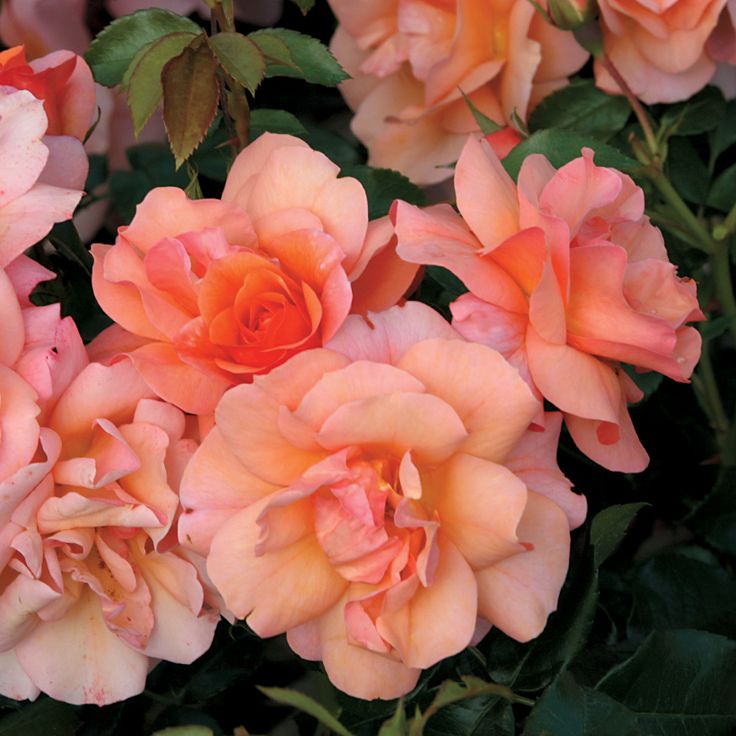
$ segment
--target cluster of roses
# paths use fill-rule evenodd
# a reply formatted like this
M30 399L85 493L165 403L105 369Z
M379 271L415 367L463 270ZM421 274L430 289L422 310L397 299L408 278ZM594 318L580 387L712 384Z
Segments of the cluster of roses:
M526 0L328 0L340 23L330 48L352 78L341 86L346 102L355 112L351 129L369 150L371 165L398 169L419 184L434 184L450 177L449 163L456 160L468 134L479 128L463 96L467 96L478 110L502 126L517 125L546 96L567 84L567 79L584 65L589 56L570 32L547 23L534 6L542 6L566 28L594 17L597 4L603 51L637 97L649 104L686 100L709 83L720 85L728 97L736 95L736 0L677 0L669 3L640 0L546 0L537 3ZM594 63L596 85L610 94L622 94L619 85L599 58ZM506 145L521 140L511 126L504 135Z
M393 698L413 689L422 669L465 648L495 626L520 642L538 636L554 607L568 567L570 530L583 522L587 506L555 464L562 420L582 452L611 470L640 471L647 463L626 406L641 395L621 363L687 381L700 351L698 332L684 323L700 317L693 282L677 278L658 231L643 214L643 194L625 174L595 165L590 151L557 171L541 155L527 158L515 185L486 141L467 139L454 172L458 211L445 204L422 209L397 201L389 216L369 223L365 190L322 155L291 136L264 134L237 156L220 199L191 200L178 188L153 189L112 245L94 245L93 286L99 303L115 323L86 346L57 305L34 306L28 297L38 283L54 276L21 253L79 202L81 170L81 135L91 123L89 70L77 56L26 65L19 49L0 56L0 312L0 694L33 699L41 691L71 703L111 703L142 691L148 669L158 660L189 663L209 648L218 618L243 618L261 637L284 633L300 656L321 661L334 685L359 698ZM452 304L453 325L425 304L406 301L422 265L442 265L461 279L470 291ZM559 411L544 411L545 398Z

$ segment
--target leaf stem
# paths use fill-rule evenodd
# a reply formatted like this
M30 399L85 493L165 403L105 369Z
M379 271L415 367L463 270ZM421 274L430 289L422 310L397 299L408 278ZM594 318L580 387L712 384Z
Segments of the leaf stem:
M710 341L705 340L703 344L697 372L693 377L693 385L703 400L711 424L717 435L718 441L721 446L723 439L730 429L730 422L723 406L719 388L714 373L710 352Z
M635 155L644 167L641 171L653 183L670 207L673 215L695 240L689 244L711 255L719 248L704 225L696 216L684 201L661 169L652 159L648 152L644 150L640 142L632 135L629 141Z
M714 229L713 234L715 241L723 241L736 230L736 202L727 215L723 223L719 224Z
M607 54L604 52L600 55L599 59L605 68L617 84L623 94L627 99L643 131L651 157L658 157L659 153L659 146L648 115L646 111L639 100L633 92L624 78Z
M733 284L731 276L730 253L729 242L720 241L715 244L715 249L711 258L714 288L723 315L729 318L729 331L732 337L736 342L736 299L734 295Z

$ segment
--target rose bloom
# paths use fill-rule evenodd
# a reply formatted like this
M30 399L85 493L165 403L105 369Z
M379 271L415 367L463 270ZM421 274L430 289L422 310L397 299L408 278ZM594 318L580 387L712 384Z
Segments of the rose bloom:
M70 136L46 136L48 121L43 102L35 97L28 91L0 85L0 207L0 267L5 267L27 248L42 239L56 223L69 219L83 194L81 190L87 173L87 160L80 141Z
M322 660L330 680L343 691L365 699L398 697L414 688L421 670L463 649L494 625L521 642L538 636L555 605L568 565L569 531L585 517L585 498L575 495L555 464L560 418L550 413L544 432L526 432L539 406L517 371L489 347L465 342L428 306L411 302L368 317L352 315L327 347L301 353L270 373L225 393L215 412L216 424L188 465L182 484L181 542L208 556L207 569L230 614L244 619L262 637L286 633L291 648L306 659Z
M69 51L58 51L27 63L24 46L16 46L0 53L0 85L28 90L38 99L43 101L48 122L47 136L71 136L83 141L94 121L96 113L94 86L91 71L83 58Z
M687 99L708 84L715 71L715 64L706 51L706 43L727 0L676 0L666 3L652 3L641 0L599 0L604 50L636 96L649 104L674 102ZM595 63L596 84L605 91L616 94L621 93L619 87L599 61Z
M717 63L716 71L709 83L719 87L727 99L733 99L736 95L736 0L729 0L720 15L717 25L709 37L706 48L708 53Z
M687 381L700 355L700 334L684 322L701 318L693 280L677 278L675 266L669 262L660 231L644 215L644 194L626 174L594 164L591 150L556 171L541 154L525 158L516 187L489 146L469 138L456 167L455 186L459 215L447 204L422 210L399 201L395 213L399 255L413 262L443 266L462 279L470 292L452 303L453 326L467 338L487 344L503 353L519 370L536 392L562 410L572 437L583 452L608 469L635 472L647 467L648 457L635 434L626 404L643 396L620 365L627 362L640 370L654 370L681 382Z
M129 227L121 227L115 246L94 245L93 287L99 303L118 325L101 334L93 346L96 355L129 354L149 386L161 397L194 414L210 413L226 389L273 368L301 350L318 346L332 337L351 310L380 309L395 304L412 283L417 268L397 258L387 217L368 224L366 195L358 180L338 177L338 168L324 156L292 136L265 134L246 148L236 160L228 176L222 199L190 201L180 189L156 188L144 199Z
M128 360L107 367L88 363L84 346L70 317L62 320L47 307L34 307L27 302L27 293L46 272L23 258L0 275L0 303L4 317L0 361L0 694L15 699L35 699L41 691L65 702L107 704L141 693L149 669L159 658L188 664L210 645L217 619L213 610L204 607L204 589L193 561L177 547L173 527L178 507L178 481L197 443L184 436L185 417L178 409L155 400Z
M544 97L567 83L567 77L577 71L588 57L569 32L561 31L548 24L527 0L329 0L340 24L331 42L331 50L352 78L339 87L349 105L356 113L351 126L355 134L368 148L370 165L397 169L419 184L432 184L450 178L453 172L446 166L456 160L469 133L479 129L461 93L461 89L480 111L502 125L510 122L514 112L522 118Z
M0 269L0 312L3 316L2 335L0 342L0 366L11 370L33 389L33 402L39 405L31 411L33 416L43 418L52 396L65 388L72 376L87 360L86 355L80 350L78 333L71 319L61 319L59 303L36 307L30 301L30 294L39 283L57 276L26 256L19 256L4 269ZM22 442L30 437L19 427L7 432L0 430L0 441L8 441L12 433ZM15 470L30 459L26 452L7 455ZM29 447L35 448L37 437L29 440ZM0 470L0 478L5 477Z

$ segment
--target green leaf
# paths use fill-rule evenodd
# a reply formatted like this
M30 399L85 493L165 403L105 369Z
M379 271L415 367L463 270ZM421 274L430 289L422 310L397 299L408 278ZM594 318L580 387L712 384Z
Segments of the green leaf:
M734 164L719 175L713 182L707 196L707 205L723 212L729 212L736 202L736 164Z
M679 136L689 136L709 131L717 128L725 113L726 103L721 90L713 86L708 86L686 101L669 106L663 114L661 120L662 127L670 128L669 134Z
M535 130L553 128L564 129L599 138L605 139L624 128L631 114L631 109L625 97L608 95L596 87L593 80L582 80L578 79L547 97L536 107L529 120L530 129Z
M80 724L77 714L77 709L73 706L43 696L34 702L25 704L22 708L15 712L0 718L0 736L73 736Z
M718 122L718 126L710 133L711 148L715 156L719 156L736 142L736 99L732 99L727 102L722 116Z
M179 32L166 35L144 47L136 56L125 75L124 83L127 87L127 102L133 121L135 137L137 137L160 103L163 95L163 90L161 77L164 66L173 58L179 55L197 37L190 33Z
M736 728L736 698L734 694L734 673L736 669L736 643L718 635L694 630L653 632L631 658L615 668L598 683L596 689L616 699L636 714L640 733L649 736L732 736Z
M292 57L289 48L285 42L276 36L261 31L257 31L248 35L248 38L257 45L264 57L266 64L265 77L278 76L281 72L281 68L285 67L291 71L293 76L299 76L300 72L298 67Z
M207 727L199 725L191 725L189 726L176 726L167 728L154 732L151 736L214 736L213 731Z
M396 710L393 716L382 724L377 736L407 736L408 730L408 725L404 706L403 699L399 699Z
M253 139L265 132L288 134L300 137L306 136L307 132L297 117L287 111L263 108L251 111L250 125L251 139Z
M258 47L252 40L239 33L222 32L210 38L208 42L220 65L230 77L252 94L263 79L265 71L265 61L263 55Z
M219 99L219 86L216 79L217 63L206 42L197 39L194 44L189 46L178 56L169 61L164 68L162 74L164 107L163 112L164 122L177 168L186 160L205 136L215 116Z
M473 676L462 676L462 683L449 680L442 683L433 700L423 713L418 711L409 725L409 736L422 736L431 720L440 712L449 706L465 701L480 697L489 698L502 698L509 702L523 702L531 705L531 701L516 695L506 686L495 683L491 683Z
M667 169L670 180L684 199L695 204L703 204L709 199L710 177L707 167L690 141L686 138L677 137L670 140L667 162Z
M102 154L92 154L88 156L89 162L89 170L85 186L85 190L88 194L93 192L95 189L106 181L109 175L109 169L107 156Z
M611 167L627 172L639 167L638 162L622 153L615 148L594 138L569 131L556 129L536 131L527 139L518 144L503 161L503 165L512 177L516 179L524 159L532 153L541 153L546 156L552 165L558 168L572 160L581 156L581 149L585 147L592 148L595 152L595 164Z
M305 15L314 7L315 0L292 0L293 3L298 6L302 13Z
M171 152L166 144L156 143L138 144L126 150L126 155L131 164L132 171L113 171L110 182L110 194L123 224L129 223L134 215L136 207L151 189L158 186L176 186L182 188L187 184L188 178L184 169L177 172Z
M594 617L598 598L598 576L594 561L593 550L589 547L583 557L577 563L561 593L556 612L551 615L543 632L535 639L525 644L520 644L507 637L492 632L486 640L489 650L484 650L490 666L490 673L493 679L507 684L515 690L526 691L537 690L551 682L558 672L569 665L586 643Z
M346 167L342 170L341 175L354 177L360 181L366 191L369 205L369 219L374 219L386 215L394 200L399 199L421 206L426 202L425 196L420 188L411 182L408 178L396 171L388 169L379 169L363 165Z
M703 340L711 340L716 338L723 334L730 329L730 325L736 318L736 317L726 316L723 316L710 319L706 322L700 323L699 330L702 336Z
M724 468L718 482L711 492L685 521L688 526L700 534L711 545L717 549L730 554L736 556L736 468Z
M597 514L591 523L591 543L594 548L595 566L599 567L616 549L625 535L632 521L640 509L649 504L643 503L628 503L630 504L615 505L607 508Z
M271 687L258 687L259 690L269 698L279 703L293 707L310 715L339 736L352 736L351 732L346 729L324 706L305 694L293 690Z
M54 247L63 255L67 258L75 262L91 277L93 260L91 254L84 245L72 221L55 224L47 237Z
M261 50L267 61L266 77L283 76L302 78L309 82L330 86L334 86L350 77L339 64L326 46L316 39L291 30L279 28L272 28L254 32L248 36ZM284 57L283 51L284 46L288 52L288 57Z
M514 736L516 724L513 709L510 703L497 698L478 697L472 700L450 705L437 712L424 728L423 736L457 736L461 734L475 734L479 736Z
M154 8L138 11L115 20L100 32L92 42L84 57L92 70L96 81L106 86L113 86L122 82L124 74L140 49L163 36L172 33L181 32L198 34L202 31L199 26L189 19L163 9Z
M473 116L481 131L484 135L488 135L494 132L500 131L503 127L481 112L477 108L465 93L461 90L460 90L465 102L469 108Z
M525 724L524 736L642 736L638 728L635 715L625 707L604 693L579 685L569 673L565 672L560 675L544 693L535 706Z
M219 182L224 182L233 161L233 154L229 142L229 134L220 117L217 116L204 140L188 160L197 168L199 174Z
M449 301L453 301L460 296L468 291L467 287L463 283L460 279L447 269L437 266L427 266L425 269L426 276L439 284L447 294Z
M306 141L313 149L321 152L342 169L355 166L361 163L362 158L353 143L340 134L321 126L305 123L304 126L307 130Z
M695 628L732 637L736 636L736 619L733 614L733 605L736 600L736 578L717 564L711 564L677 553L665 553L645 561L637 571L633 586L634 604L634 618L642 631L687 628Z

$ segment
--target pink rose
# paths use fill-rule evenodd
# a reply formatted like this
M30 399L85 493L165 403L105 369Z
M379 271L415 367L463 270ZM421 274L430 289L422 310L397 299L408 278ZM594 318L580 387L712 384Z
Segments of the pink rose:
M228 610L264 637L286 632L290 646L306 659L322 660L334 685L360 698L395 698L413 689L422 669L462 650L493 624L520 642L538 636L555 605L568 566L569 530L585 518L585 498L573 494L554 461L560 424L559 415L547 414L544 432L526 432L540 406L518 374L495 350L463 341L430 307L414 302L367 317L351 316L326 348L303 352L267 375L226 392L215 411L216 424L190 462L182 482L181 542L208 556L207 569Z
M209 648L218 616L204 605L205 592L194 562L176 546L174 524L178 507L178 483L183 468L197 444L184 435L185 417L178 409L155 400L128 360L109 367L87 363L82 343L75 331L58 374L53 399L45 403L42 427L34 419L39 413L32 388L0 365L0 424L13 426L0 439L0 694L16 699L35 698L41 691L69 703L108 704L141 693L150 667L160 658L188 664Z
M189 201L182 190L162 187L149 193L129 226L121 228L115 246L94 245L93 287L101 306L118 324L98 337L92 349L100 356L128 352L148 385L161 397L192 413L209 414L227 388L273 368L301 350L319 346L332 337L350 312L384 308L396 303L412 282L417 268L396 257L391 225L386 217L368 224L366 195L358 180L338 177L338 168L323 155L292 136L265 134L245 149L232 166L221 200Z
M514 111L523 118L543 97L566 84L568 77L581 67L588 56L569 34L547 24L527 0L460 0L444 2L429 0L329 0L340 24L330 45L333 53L353 78L340 85L347 104L356 112L351 128L368 149L370 165L397 169L418 183L433 184L452 176L447 165L456 160L469 133L478 131L478 126L461 94L461 89L481 112L501 124L509 122Z
M599 0L605 51L636 96L649 104L674 102L686 99L704 87L713 75L716 66L706 52L706 43L727 0L677 0L665 3L652 3L641 0ZM596 83L602 90L615 94L620 93L619 87L599 61L595 65Z
M706 47L709 54L717 63L716 70L709 83L719 87L727 99L732 99L736 97L736 0L729 0L721 12L718 23L709 38Z
M107 0L106 5L110 13L116 17L129 14L143 9L156 8L161 8L173 11L181 15L188 15L194 12L205 18L209 18L210 10L205 0ZM280 18L283 8L282 0L234 0L234 14L237 19L249 23L265 26L275 24Z
M87 8L87 0L4 0L0 12L0 36L5 44L12 45L23 44L30 58L34 59L60 49L67 49L79 54L84 53L90 44L91 36L86 26L85 15Z
M456 167L455 184L459 214L445 204L421 210L400 201L395 212L399 254L411 262L444 266L464 281L470 292L451 304L454 326L465 336L500 350L519 370L533 389L563 412L572 437L583 452L606 468L630 472L641 471L649 461L628 416L627 402L639 400L642 394L623 370L622 361L643 370L655 370L678 381L687 381L700 355L700 334L685 322L701 318L693 280L677 278L675 266L669 262L661 234L644 215L644 194L626 174L593 164L593 152L585 149L582 156L556 171L542 155L529 155L522 166L516 186L488 146L470 138Z
M29 90L37 99L42 100L47 118L47 136L72 136L80 141L84 140L95 119L96 113L94 84L90 69L82 57L68 51L55 52L27 63L23 45L0 52L0 86Z
M80 141L70 136L46 136L48 122L43 102L27 91L5 86L0 86L0 195L0 267L5 267L27 248L42 239L55 223L69 219L82 196L81 188L86 177L87 161Z
M0 312L3 316L2 335L0 342L0 365L11 369L33 389L34 415L41 422L58 396L88 360L72 318L61 319L59 303L36 307L28 299L34 288L41 282L55 278L54 274L26 256L19 256L0 272ZM22 453L14 458L16 462L25 463L29 459ZM22 430L14 430L19 437L25 435ZM35 449L37 437L30 442ZM0 430L0 438L5 434ZM0 478L5 477L0 470Z

